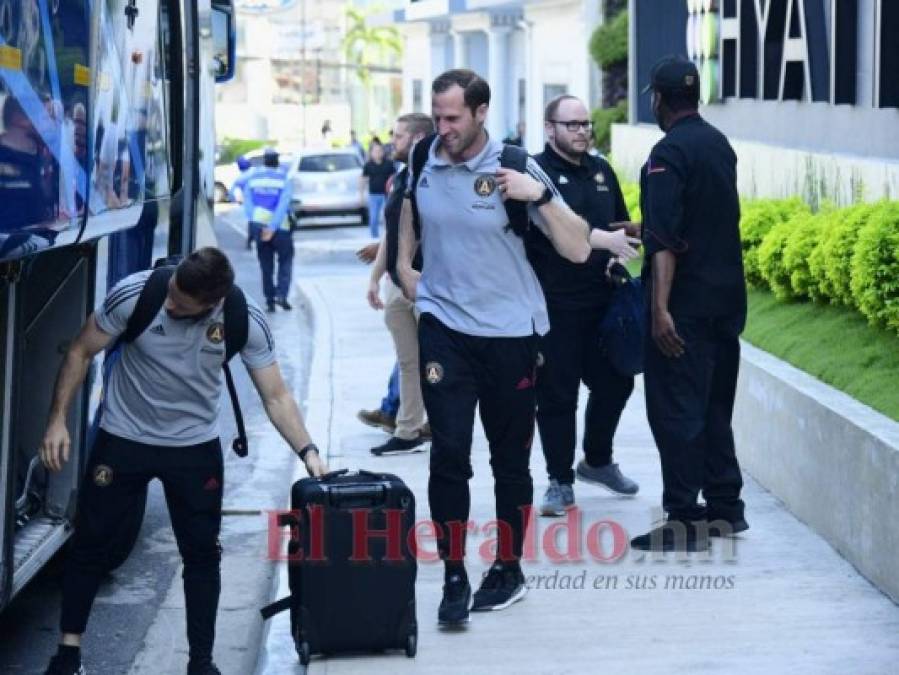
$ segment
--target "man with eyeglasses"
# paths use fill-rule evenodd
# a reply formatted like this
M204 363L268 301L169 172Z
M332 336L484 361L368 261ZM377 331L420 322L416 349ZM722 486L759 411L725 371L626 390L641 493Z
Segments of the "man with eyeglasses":
M546 148L534 158L553 182L567 204L590 224L591 255L585 263L573 263L559 255L545 236L533 227L527 237L528 256L544 290L550 321L550 330L541 340L542 365L537 373L537 420L550 482L540 507L541 516L560 516L575 505L574 479L603 487L617 495L634 496L640 487L624 475L612 460L614 435L624 407L634 387L633 378L620 375L600 348L599 329L614 291L605 273L613 258L624 261L637 257L638 227L631 222L616 175L605 158L589 154L592 125L586 106L575 96L565 95L553 99L545 109ZM583 439L584 458L574 470L578 394L581 381L589 388Z

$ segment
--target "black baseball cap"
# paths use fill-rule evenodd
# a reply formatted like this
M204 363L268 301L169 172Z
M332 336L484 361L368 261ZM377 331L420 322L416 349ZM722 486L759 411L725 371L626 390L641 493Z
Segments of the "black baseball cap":
M650 83L642 90L643 94L653 90L666 93L671 92L680 92L699 91L699 74L694 62L680 56L668 56L661 59L652 67L650 75Z

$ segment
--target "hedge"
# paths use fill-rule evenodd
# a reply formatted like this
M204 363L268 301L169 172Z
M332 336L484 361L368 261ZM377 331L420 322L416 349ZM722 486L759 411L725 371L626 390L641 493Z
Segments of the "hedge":
M856 308L870 323L888 328L899 333L899 201L890 201L839 208L827 204L814 214L800 199L781 200L747 200L741 203L742 215L740 231L746 277L751 285L769 289L781 300L827 302ZM627 182L621 187L633 220L641 220L639 209L639 186Z
M899 202L882 202L870 213L865 225L859 232L851 263L851 290L859 311L872 323L899 331Z
M808 212L808 208L802 201L798 199L778 200L763 199L743 202L742 207L742 216L740 226L744 260L744 268L747 282L754 286L764 286L765 284L760 272L758 262L758 248L765 236L777 224L788 220L798 212Z

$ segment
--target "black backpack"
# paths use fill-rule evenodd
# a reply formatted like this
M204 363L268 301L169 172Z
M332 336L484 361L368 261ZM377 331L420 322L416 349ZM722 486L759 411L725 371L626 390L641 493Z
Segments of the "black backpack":
M420 219L415 194L419 178L427 161L431 146L437 136L433 133L420 141L414 146L411 162L412 171L411 182L409 189L413 218L413 226L417 239L420 239ZM524 236L529 227L528 202L508 199L503 202L509 221L507 227L520 237ZM528 153L522 148L514 145L504 144L500 157L500 166L523 173L527 172Z
M249 331L247 302L244 294L238 286L234 285L224 300L224 329L225 357L222 365L236 421L238 435L232 443L232 448L238 456L245 457L248 453L248 445L243 418L236 390L228 363L233 356L241 351L247 343ZM114 353L121 344L133 342L149 327L163 305L168 292L168 283L174 273L178 260L174 256L156 261L154 269L143 288L133 311L126 324L126 328L111 351Z

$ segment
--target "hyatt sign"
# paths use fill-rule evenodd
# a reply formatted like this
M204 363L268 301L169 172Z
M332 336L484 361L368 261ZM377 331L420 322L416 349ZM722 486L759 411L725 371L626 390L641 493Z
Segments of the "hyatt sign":
M687 14L685 31L687 56L697 63L702 77L702 100L707 104L730 98L829 102L833 104L856 104L860 55L867 60L863 50L870 49L873 62L873 100L875 107L899 107L899 0L686 0ZM859 37L860 21L869 17L860 16L861 7L873 10L874 44L861 43Z

